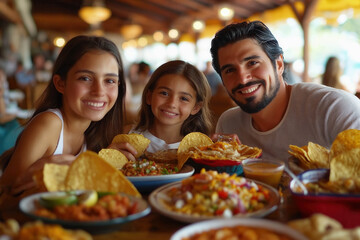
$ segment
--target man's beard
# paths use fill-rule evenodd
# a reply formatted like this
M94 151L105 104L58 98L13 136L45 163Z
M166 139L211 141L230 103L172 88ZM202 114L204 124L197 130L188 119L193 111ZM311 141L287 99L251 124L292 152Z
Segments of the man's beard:
M267 95L265 91L261 100L257 102L255 102L256 97L254 96L245 99L247 103L242 103L235 99L236 98L232 95L234 94L229 94L230 96L237 105L245 112L251 114L256 113L262 110L263 109L274 99L278 92L280 87L280 82L277 74L275 74L275 86L274 86L270 89L270 93L268 94ZM261 81L254 82L259 83L265 86L265 81L261 80ZM239 86L234 89L240 88L240 86ZM250 85L253 85L254 83L251 83Z

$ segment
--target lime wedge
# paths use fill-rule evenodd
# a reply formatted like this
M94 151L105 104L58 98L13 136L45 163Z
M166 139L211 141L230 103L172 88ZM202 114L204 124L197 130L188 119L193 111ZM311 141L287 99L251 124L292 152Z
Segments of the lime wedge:
M89 207L95 205L97 203L98 199L98 193L94 190L88 190L78 195L78 203Z
M54 192L56 193L47 194L40 197L39 202L40 204L46 208L52 208L59 205L69 205L76 204L77 202L77 198L75 195L69 194L65 192Z

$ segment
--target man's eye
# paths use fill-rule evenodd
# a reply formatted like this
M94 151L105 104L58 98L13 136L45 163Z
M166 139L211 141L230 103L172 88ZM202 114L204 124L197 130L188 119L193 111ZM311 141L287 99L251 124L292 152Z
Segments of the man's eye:
M259 62L255 61L250 61L247 63L251 66L255 65Z
M235 69L233 68L227 68L227 70L226 68L224 72L226 73L230 73L235 71Z
M91 80L90 77L86 76L82 76L78 78L81 80L86 81L90 81Z

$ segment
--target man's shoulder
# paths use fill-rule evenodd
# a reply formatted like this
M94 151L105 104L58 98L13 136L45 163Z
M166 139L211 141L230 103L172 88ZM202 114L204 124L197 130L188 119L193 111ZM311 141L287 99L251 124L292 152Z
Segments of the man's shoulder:
M245 113L240 109L241 108L237 106L228 109L222 113L219 119L220 122L224 122L233 121L236 119L243 119Z

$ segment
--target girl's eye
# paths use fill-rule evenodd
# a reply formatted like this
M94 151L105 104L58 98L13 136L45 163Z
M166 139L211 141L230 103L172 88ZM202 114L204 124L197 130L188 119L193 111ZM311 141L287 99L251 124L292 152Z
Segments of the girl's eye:
M164 96L168 96L169 95L168 92L164 91L160 91L159 94Z
M184 97L184 96L180 98L183 102L184 101L189 102L191 100L187 97Z

